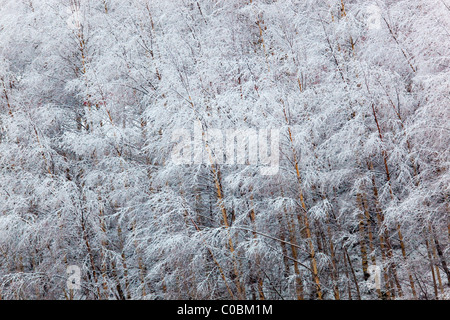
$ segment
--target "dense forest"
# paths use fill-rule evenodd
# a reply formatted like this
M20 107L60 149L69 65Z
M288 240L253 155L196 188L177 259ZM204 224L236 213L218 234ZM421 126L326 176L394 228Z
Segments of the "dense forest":
M0 300L21 299L121 299L375 300L414 299L450 299L450 206L450 0L0 0ZM228 138L226 151L220 150Z

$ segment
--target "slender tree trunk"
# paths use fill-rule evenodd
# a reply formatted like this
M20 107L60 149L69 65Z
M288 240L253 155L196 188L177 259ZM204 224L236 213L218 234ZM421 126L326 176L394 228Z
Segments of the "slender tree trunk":
M294 161L293 161L296 172L300 200L302 213L299 217L299 219L300 226L304 226L309 247L311 262L313 272L313 276L316 287L317 297L320 300L322 300L322 292L321 287L316 258L316 255L313 242L311 235L311 231L309 219L307 214L307 210L306 205L304 199L303 190L301 186L302 183L299 168L299 166L294 146L294 143L292 133L290 127L288 126L289 141L291 145ZM286 109L284 109L284 114L286 122L289 126L289 121L287 116Z
M253 234L253 238L257 241L256 226L256 216L253 203L253 194L251 194L250 197L250 218L252 226L253 231L254 230ZM257 275L257 282L259 298L261 300L265 300L265 297L263 287L263 278L260 271L256 271ZM255 260L256 268L260 268L260 263L261 263L259 254L258 253ZM252 192L252 190L249 191Z
M432 275L433 283L433 287L435 295L435 297L437 300L439 296L438 291L437 285L433 259L431 253L431 249L427 237L425 237L425 242L427 250L427 253L430 265Z

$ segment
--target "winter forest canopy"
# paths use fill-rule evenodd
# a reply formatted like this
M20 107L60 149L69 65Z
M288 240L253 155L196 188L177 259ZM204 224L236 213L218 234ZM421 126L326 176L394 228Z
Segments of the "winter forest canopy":
M197 0L0 0L0 299L450 299L449 249L450 41L450 0ZM237 156L256 138L247 132L279 132L278 144L267 145L267 152L278 155L276 173L262 174L262 161L250 161L250 154L237 162L214 161L206 132L210 129L235 130ZM189 136L200 132L199 149L210 153L201 161L179 163L173 158L174 133L182 129ZM79 271L81 288L68 287L69 270ZM247 143L239 149L238 138Z

